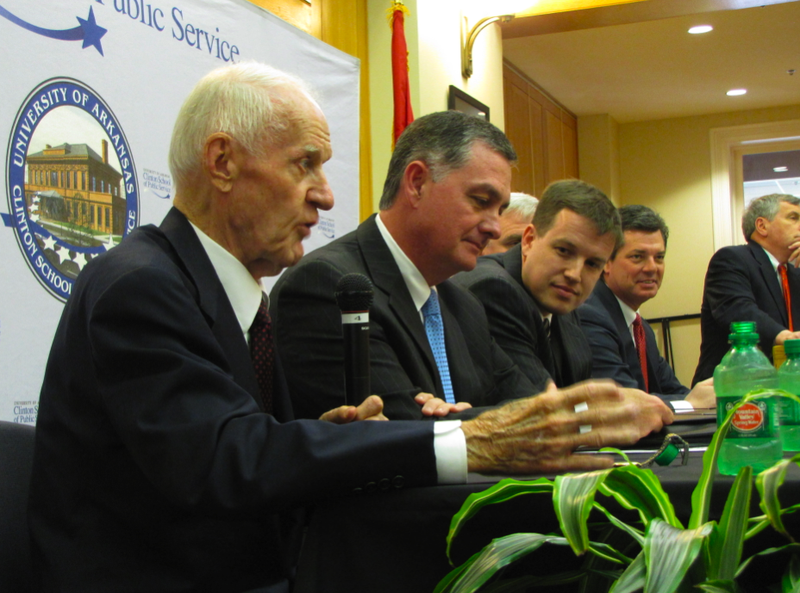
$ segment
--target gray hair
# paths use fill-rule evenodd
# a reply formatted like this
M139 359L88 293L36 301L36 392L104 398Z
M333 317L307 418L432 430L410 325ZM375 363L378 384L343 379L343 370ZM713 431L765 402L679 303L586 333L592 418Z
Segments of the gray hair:
M800 206L800 198L789 194L769 194L755 199L749 204L742 218L742 230L746 241L751 242L751 236L756 228L756 219L761 218L772 221L778 213L779 207L781 202L786 202L796 206Z
M290 124L289 114L293 102L280 91L293 91L303 93L313 102L305 83L298 78L269 66L256 62L243 62L213 70L199 81L184 102L177 117L172 136L169 155L169 166L177 188L184 187L201 169L202 152L207 138L214 133L223 132L234 138L250 155L261 156L270 139L279 138Z
M543 236L551 229L559 212L566 208L592 221L599 235L612 234L615 240L615 251L622 242L622 233L620 219L617 209L606 195L599 189L585 182L575 179L567 179L554 182L547 186L539 201L533 220L537 236Z
M533 219L539 200L533 196L520 192L512 192L509 205L504 212L503 215L517 216L521 219L530 223Z
M620 217L623 234L623 241L613 252L611 257L612 261L616 256L617 252L624 244L624 232L633 230L651 233L661 231L665 249L667 244L669 234L669 230L663 218L656 212L647 206L641 205L626 205L618 209Z
M512 164L518 159L514 150L505 134L492 124L481 118L454 111L445 111L426 115L416 120L407 127L399 138L391 159L379 206L382 211L392 206L399 191L402 177L409 164L415 161L422 161L431 169L434 181L438 182L452 171L465 166L471 157L473 145L477 142L482 142L489 148L502 156Z

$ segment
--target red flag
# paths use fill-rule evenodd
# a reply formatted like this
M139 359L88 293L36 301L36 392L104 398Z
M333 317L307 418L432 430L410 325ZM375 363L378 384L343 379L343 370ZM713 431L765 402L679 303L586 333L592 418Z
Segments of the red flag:
M404 30L404 13L408 13L407 8L400 1L395 1L390 9L391 13L392 43L392 63L394 106L393 141L393 146L407 125L414 120L411 103L409 78L408 53Z

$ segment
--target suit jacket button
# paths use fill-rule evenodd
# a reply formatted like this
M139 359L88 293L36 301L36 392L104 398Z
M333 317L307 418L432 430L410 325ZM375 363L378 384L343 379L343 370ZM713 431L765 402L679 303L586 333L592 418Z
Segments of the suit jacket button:
M403 488L404 484L404 477L399 475L392 479L392 484L394 488L398 489Z
M378 482L378 486L381 491L385 491L389 490L391 486L391 481L387 478L383 478Z
M374 482L371 482L367 483L364 489L364 491L368 494L374 493L376 491L377 487L376 483Z

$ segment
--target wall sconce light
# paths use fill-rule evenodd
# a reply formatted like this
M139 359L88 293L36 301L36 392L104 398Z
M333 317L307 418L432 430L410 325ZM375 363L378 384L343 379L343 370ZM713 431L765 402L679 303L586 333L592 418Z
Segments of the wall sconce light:
M505 15L488 17L481 19L468 31L467 17L463 17L461 31L461 43L462 73L465 78L469 78L473 74L472 57L472 52L474 43L479 33L487 27L492 24L499 21L504 23L511 20L515 17L514 13Z

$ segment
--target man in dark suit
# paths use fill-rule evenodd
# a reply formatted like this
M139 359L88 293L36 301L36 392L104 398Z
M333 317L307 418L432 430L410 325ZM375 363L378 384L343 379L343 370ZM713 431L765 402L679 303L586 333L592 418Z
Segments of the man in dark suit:
M370 311L371 390L384 400L384 413L391 419L419 419L532 395L537 392L491 338L482 306L468 293L448 280L456 272L473 267L482 247L497 233L499 213L509 201L510 163L517 157L506 137L490 123L454 111L431 114L415 121L398 141L384 187L380 214L365 221L357 230L310 254L280 278L271 295L277 342L289 375L289 386L295 410L299 417L317 417L319 411L344 402L341 314L333 296L338 282L344 274L357 272L370 277L376 295ZM431 295L431 287L435 287L442 314L453 401L447 404L441 375L426 333L421 309ZM302 372L313 363L315 373Z
M786 339L800 339L800 279L800 272L795 268L800 252L800 198L786 194L772 194L752 200L742 219L742 228L747 245L723 247L712 256L706 274L701 312L702 341L699 361L693 380L693 384L712 376L715 368L729 348L727 337L730 332L730 324L735 321L755 321L760 338L759 347L771 360L773 345L782 345ZM787 310L786 302L787 291L791 305ZM785 271L785 287L781 277L781 270Z
M457 272L472 269L488 239L499 236L499 217L509 200L511 163L516 156L505 135L488 122L454 111L426 115L409 126L398 142L391 160L380 205L381 211L347 235L308 255L299 265L286 272L272 291L272 310L275 320L278 346L288 370L290 391L295 409L301 416L316 417L319 411L344 402L342 321L334 296L338 281L347 273L360 273L372 278L376 295L370 312L371 389L385 401L384 413L391 419L417 419L443 416L473 406L487 406L537 393L533 386L492 339L483 306L474 296L448 279ZM438 298L443 320L447 364L453 400L449 399L443 375L426 333L424 308L432 295Z
M611 460L571 454L580 445L636 440L638 433L658 428L672 416L652 405L632 416L622 393L608 386L591 385L520 401L435 433L431 423L352 422L365 418L381 419L382 402L374 395L357 407L344 406L323 414L323 420L294 421L282 370L271 343L269 320L259 279L296 262L319 209L329 209L334 202L322 166L331 156L328 127L321 110L298 80L260 64L246 63L220 68L202 79L181 108L173 134L169 163L176 183L174 206L160 227L149 226L136 230L117 247L89 263L78 278L55 335L40 396L29 510L35 591L272 593L289 591L293 556L287 511L319 498L375 489L379 490L463 480L467 471L525 473L610 465ZM556 439L539 439L537 423L519 425L519 419L541 416L547 405L566 410L599 395L601 401L584 412L569 414ZM594 429L582 435L578 427L587 424Z
M606 264L602 281L597 284L592 295L578 311L583 329L590 343L593 360L592 377L609 378L626 387L636 388L668 400L676 410L713 407L715 401L712 383L708 381L691 390L680 383L669 365L659 352L653 330L638 312L640 306L657 295L664 275L666 247L669 231L664 219L651 209L641 205L629 205L619 209L623 233L623 241Z
M475 270L457 275L454 280L471 291L482 301L488 317L492 336L538 390L543 390L551 380L561 388L591 377L592 361L589 345L581 330L575 310L591 293L605 265L621 236L618 216L612 203L600 190L579 180L564 180L551 183L543 194L531 224L525 228L521 244L504 253L480 258Z

